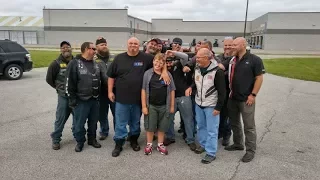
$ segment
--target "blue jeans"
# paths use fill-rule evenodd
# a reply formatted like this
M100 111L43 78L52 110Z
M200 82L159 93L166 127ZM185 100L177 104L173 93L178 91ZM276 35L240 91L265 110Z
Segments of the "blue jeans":
M115 117L115 103L111 102L108 97L105 96L107 95L100 95L100 105L99 116L100 130L100 134L106 136L108 136L109 132L109 124L108 117L109 107L110 107L113 117ZM113 123L115 129L115 118L113 118Z
M129 124L130 133L129 131L129 136L140 136L141 129L140 128L140 120L142 113L141 105L139 104L122 104L118 102L116 102L115 107L115 118L116 122L114 141L123 140L128 136L127 124L128 126Z
M192 109L192 101L190 96L181 96L183 97L179 97L175 98L175 112L174 114L179 110L181 118L183 119L185 128L186 138L187 144L189 144L194 143L195 139L194 133L195 134L194 122L194 118ZM166 133L166 138L169 139L173 139L175 138L174 125L174 115L172 115L170 120L171 122L169 129Z
M79 143L84 143L86 140L85 135L86 133L85 126L86 120L88 127L87 131L88 141L90 141L96 139L97 121L98 123L99 115L99 101L96 99L90 98L92 99L86 100L88 101L77 100L78 104L74 109L74 132L76 140Z
M52 142L55 143L59 143L61 140L62 134L65 124L67 121L69 117L72 112L72 109L70 108L69 107L68 99L69 98L58 95L58 102L56 112L56 119L54 123L54 130L51 134Z
M213 115L214 107L200 107L196 104L196 118L198 126L198 128L197 135L200 146L204 148L205 149L207 154L212 156L216 156L218 141L218 137L219 121L220 117L219 115L215 116Z

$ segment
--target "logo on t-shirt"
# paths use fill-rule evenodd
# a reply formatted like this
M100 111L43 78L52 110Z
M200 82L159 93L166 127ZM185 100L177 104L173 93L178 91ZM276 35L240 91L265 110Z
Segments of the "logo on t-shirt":
M162 85L166 85L165 84L164 80L160 80L160 82Z
M143 66L143 62L134 62L134 66L136 67Z

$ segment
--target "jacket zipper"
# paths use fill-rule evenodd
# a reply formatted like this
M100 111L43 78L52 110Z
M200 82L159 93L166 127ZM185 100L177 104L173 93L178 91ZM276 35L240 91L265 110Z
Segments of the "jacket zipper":
M201 107L202 105L202 94L203 86L203 82L204 76L202 77L201 88Z

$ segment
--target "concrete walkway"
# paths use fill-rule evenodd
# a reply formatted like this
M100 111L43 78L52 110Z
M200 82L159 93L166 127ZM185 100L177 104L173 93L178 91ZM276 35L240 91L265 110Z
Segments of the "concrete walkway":
M320 179L320 107L320 83L311 82L289 79L267 74L264 81L262 89L257 98L256 115L256 123L258 135L258 147L256 158L250 163L245 164L239 161L245 152L226 152L220 144L216 161L208 165L200 164L201 156L191 152L182 140L181 136L177 134L177 142L169 147L169 156L163 156L156 152L150 156L145 156L142 151L134 153L127 143L122 154L117 158L110 157L114 146L112 139L113 131L106 141L102 141L102 149L96 149L85 145L83 152L79 153L74 152L75 142L72 137L71 130L71 118L67 123L63 135L62 148L58 151L51 150L51 141L49 135L53 129L57 99L55 91L46 84L45 80L46 68L40 68L28 73L19 81L12 81L0 80L0 100L1 104L0 113L0 179L6 180L17 179L29 180L72 179L138 179L162 179L187 180L202 179L206 180L213 179L225 180L230 179L257 179L284 180L301 179L316 180ZM142 146L146 137L142 135L140 142Z

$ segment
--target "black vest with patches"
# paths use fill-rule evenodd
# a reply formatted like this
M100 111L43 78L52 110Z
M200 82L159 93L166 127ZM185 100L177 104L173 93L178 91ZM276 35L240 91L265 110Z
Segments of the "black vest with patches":
M56 89L57 93L61 96L66 97L65 82L66 84L66 74L67 64L61 60L59 59L56 60L56 61L58 64L60 68L60 70L57 76L55 81Z
M83 63L81 60L77 59L78 77L79 78L77 88L77 96L82 100L88 100L93 97L94 98L99 98L101 78L100 75L100 69L98 65L95 61L91 61L93 62L93 73L90 73L87 68Z

